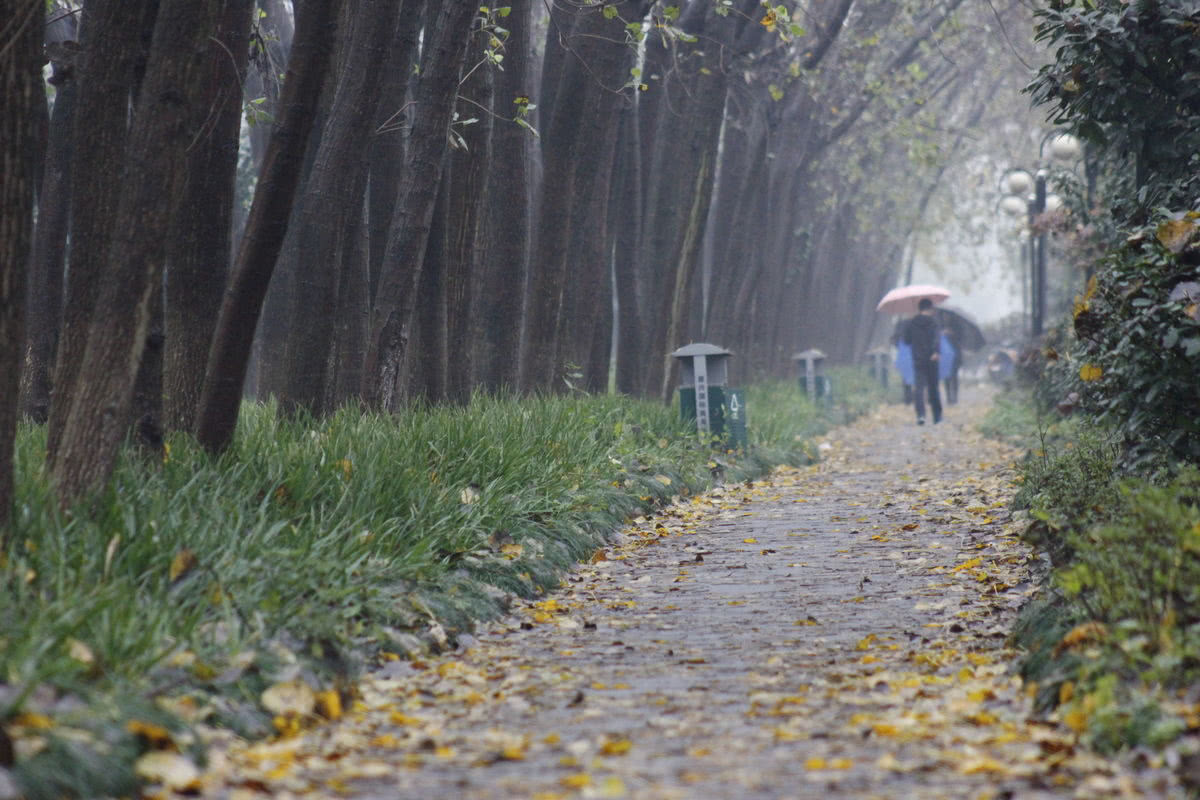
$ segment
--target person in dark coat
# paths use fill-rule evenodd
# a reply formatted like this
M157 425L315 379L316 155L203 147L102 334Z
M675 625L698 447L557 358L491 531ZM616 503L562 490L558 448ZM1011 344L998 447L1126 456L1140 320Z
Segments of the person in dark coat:
M934 317L932 300L925 298L918 303L919 313L909 321L904 333L904 340L912 349L915 376L914 397L918 425L925 424L925 395L927 394L935 425L942 420L942 409L939 393L939 373L938 366L940 329Z

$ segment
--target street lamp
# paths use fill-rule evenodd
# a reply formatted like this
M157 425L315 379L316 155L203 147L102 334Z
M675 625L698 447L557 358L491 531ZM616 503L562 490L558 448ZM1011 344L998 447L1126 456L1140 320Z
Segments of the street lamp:
M1001 176L1000 187L1003 196L998 207L1013 218L1025 214L1030 232L1029 251L1031 309L1031 336L1036 339L1043 335L1046 309L1046 258L1047 238L1045 230L1035 231L1036 218L1048 211L1053 212L1063 207L1061 197L1047 191L1047 170L1041 166L1033 174L1022 168L1011 168ZM1078 158L1082 148L1078 139L1070 134L1053 132L1043 138L1039 150L1039 163L1043 162L1047 143L1050 143L1050 158L1067 161Z
M1046 171L1040 168L1033 176L1026 169L1014 168L1007 171L1001 178L1000 187L1004 195L1000 203L1001 210L1013 217L1025 214L1030 232L1029 249L1031 317L1031 336L1037 338L1043 334L1045 307L1045 232L1032 235L1036 219L1047 209Z

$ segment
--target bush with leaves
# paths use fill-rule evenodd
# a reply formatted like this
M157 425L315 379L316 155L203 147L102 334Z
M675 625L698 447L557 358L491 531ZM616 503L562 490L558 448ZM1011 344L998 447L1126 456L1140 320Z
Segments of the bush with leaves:
M1148 210L1158 206L1177 207L1193 200L1200 189L1200 84L1192 79L1186 65L1200 64L1200 38L1194 34L1200 23L1200 9L1193 0L1054 0L1037 11L1036 39L1054 50L1054 60L1042 68L1028 89L1035 104L1050 107L1052 124L1067 126L1108 157L1112 181L1105 192L1117 221L1143 221Z
M1033 519L1025 535L1026 540L1046 553L1056 566L1068 563L1074 554L1073 535L1093 525L1111 519L1120 509L1122 500L1113 478L1116 449L1101 432L1085 430L1076 441L1066 443L1056 452L1050 452L1046 445L1028 455L1021 467L1022 486L1014 497L1013 507L1028 510Z
M1057 572L1056 581L1070 597L1077 599L1092 619L1129 622L1154 642L1167 642L1174 634L1174 629L1185 629L1200 623L1200 523L1200 471L1190 467L1168 486L1158 487L1139 481L1121 484L1123 513L1111 523L1072 532L1067 536L1076 554L1072 565Z
M1200 330L1195 301L1200 298L1200 227L1194 212L1177 219L1168 219L1155 228L1143 230L1105 260L1086 296L1077 303L1074 314L1075 347L1069 358L1056 367L1056 374L1070 378L1063 391L1075 392L1083 408L1115 426L1123 440L1123 467L1144 467L1160 454L1189 463L1200 463L1200 420L1194 412L1196 391L1200 383Z

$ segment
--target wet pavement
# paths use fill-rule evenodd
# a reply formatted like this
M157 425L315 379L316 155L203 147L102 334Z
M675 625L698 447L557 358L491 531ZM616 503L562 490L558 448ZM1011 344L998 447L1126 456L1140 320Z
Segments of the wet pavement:
M1035 590L1029 576L1032 560L1007 512L1017 453L974 432L987 396L969 391L941 425L916 427L911 410L893 405L819 440L823 461L814 467L780 469L764 481L724 486L634 522L606 549L571 574L561 590L477 631L456 653L416 661L392 660L365 680L343 719L276 742L216 747L202 793L207 797L512 798L939 798L1182 797L1167 771L1143 764L1136 772L1079 748L1071 729L1033 718L1026 688L1014 676L1006 637L1016 610Z

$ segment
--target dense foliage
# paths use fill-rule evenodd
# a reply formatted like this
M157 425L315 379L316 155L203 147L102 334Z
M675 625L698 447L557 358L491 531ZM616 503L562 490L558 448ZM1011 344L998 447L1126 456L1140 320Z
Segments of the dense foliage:
M1082 417L1065 418L1045 406L1039 414L1030 394L1014 392L1005 397L988 422L992 435L1028 433L1030 418L1039 417L1039 432L1020 468L1020 488L1013 505L1030 518L1024 537L1051 561L1043 591L1024 610L1013 635L1025 651L1019 669L1043 711L1053 710L1092 746L1109 751L1142 744L1164 745L1186 730L1191 705L1179 701L1178 692L1194 684L1200 664L1200 599L1194 587L1200 586L1198 476L1192 467L1174 476L1121 477L1115 469L1120 451L1119 438L1111 426L1083 422Z
M1198 251L1193 244L1197 228L1193 214L1141 231L1104 259L1089 291L1076 305L1073 326L1076 339L1070 356L1051 366L1049 380L1058 383L1067 394L1076 393L1084 409L1115 425L1122 438L1125 466L1141 465L1158 455L1195 463L1200 462L1200 421L1194 413L1196 386L1200 384L1200 324L1197 320L1196 300L1200 298Z
M1053 61L1042 67L1029 89L1035 103L1050 108L1052 124L1068 126L1102 152L1109 163L1111 180L1107 193L1112 213L1120 220L1137 220L1157 206L1177 207L1195 199L1200 183L1200 84L1194 71L1200 63L1200 9L1190 0L1103 0L1056 0L1037 12L1036 39L1053 49Z

